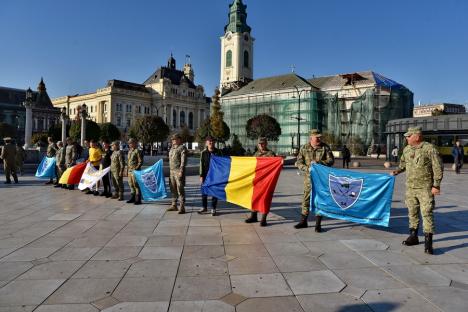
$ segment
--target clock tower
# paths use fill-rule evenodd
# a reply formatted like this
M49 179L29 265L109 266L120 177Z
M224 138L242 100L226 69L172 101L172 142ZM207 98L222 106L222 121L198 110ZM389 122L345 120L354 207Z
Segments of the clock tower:
M223 94L229 90L234 90L238 89L249 82L253 80L253 46L254 38L251 37L251 29L246 23L247 15L246 10L247 6L243 4L242 0L235 0L229 5L228 23L224 29L224 36L221 37L221 72L220 87Z

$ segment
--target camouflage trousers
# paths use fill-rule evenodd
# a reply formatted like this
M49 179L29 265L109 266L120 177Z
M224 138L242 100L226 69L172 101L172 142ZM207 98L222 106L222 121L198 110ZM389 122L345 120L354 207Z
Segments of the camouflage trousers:
M171 193L172 193L172 206L176 206L177 204L177 199L179 199L181 207L185 205L185 176L180 177L178 171L170 171L169 181Z
M15 163L7 163L5 160L4 162L4 172L6 177L6 181L11 181L11 180L10 176L14 176L13 177L16 182L18 180L16 171L16 167Z
M132 196L133 195L138 195L140 194L140 190L137 182L133 174L133 171L129 171L128 174L128 181L130 188Z
M417 229L420 222L419 213L420 211L422 216L423 222L423 229L424 233L434 233L434 220L433 211L435 204L434 197L431 192L431 188L423 188L421 189L407 188L405 202L408 208L409 223L409 227L413 229Z
M304 179L304 190L301 208L301 214L305 216L308 216L310 211L310 201L311 189L311 185L309 177L308 177Z
M56 170L57 182L57 184L60 179L62 175L66 169L64 165L56 165Z
M112 184L114 186L114 190L117 195L123 195L124 191L124 188L123 177L120 177L118 172L112 172L111 170L111 174Z

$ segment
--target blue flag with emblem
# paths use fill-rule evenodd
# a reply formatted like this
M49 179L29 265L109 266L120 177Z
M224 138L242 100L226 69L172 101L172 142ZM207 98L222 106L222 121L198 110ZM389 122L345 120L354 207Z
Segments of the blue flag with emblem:
M148 201L156 201L167 197L164 177L163 172L163 163L162 158L152 166L146 169L142 170L137 170L133 171L134 176L139 186L143 200Z
M358 223L375 225L388 227L389 223L391 205L394 186L394 177L387 174L367 173L336 169L317 164L312 164L310 171L310 176L312 188L311 197L311 211L319 215Z
M44 179L50 179L55 177L56 176L55 172L56 168L56 161L55 157L49 157L45 156L41 162L38 167L35 175L37 178Z

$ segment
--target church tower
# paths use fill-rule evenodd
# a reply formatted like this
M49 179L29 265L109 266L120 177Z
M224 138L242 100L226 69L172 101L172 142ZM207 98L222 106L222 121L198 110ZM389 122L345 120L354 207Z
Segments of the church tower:
M221 72L220 87L223 93L229 90L235 90L241 87L247 83L253 80L253 46L254 38L251 37L251 29L247 24L247 14L246 10L247 6L243 4L242 0L235 0L229 5L228 23L224 29L224 36L221 37Z

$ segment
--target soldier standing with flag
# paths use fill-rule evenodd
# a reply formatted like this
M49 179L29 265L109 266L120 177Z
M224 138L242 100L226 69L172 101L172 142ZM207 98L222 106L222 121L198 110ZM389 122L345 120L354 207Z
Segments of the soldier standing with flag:
M130 148L128 154L128 180L131 191L131 198L126 203L133 203L136 205L141 205L141 192L137 182L133 174L133 170L140 170L143 164L143 156L141 151L137 148L138 144L136 139L131 138L128 142Z
M211 136L207 136L205 143L205 149L201 152L200 159L200 184L203 184L207 176L210 164L210 160L212 155L218 156L222 155L221 151L214 146L214 140ZM207 212L208 202L208 196L202 193L202 202L203 208L198 211L199 215L200 214ZM219 200L215 197L212 197L212 210L211 212L212 216L216 216L217 201Z
M53 140L53 138L52 137L48 137L48 145L46 153L46 156L50 158L53 157L55 157L58 147L57 149L57 146ZM53 178L49 178L51 179L49 181L45 183L46 185L53 184ZM57 171L55 175L57 176Z
M304 191L302 203L301 221L293 227L297 229L309 227L307 221L310 209L311 182L309 173L311 165L315 163L331 167L334 163L334 156L329 146L321 141L321 133L316 129L312 129L310 132L309 142L301 147L297 157L296 166L300 171L304 173ZM321 224L322 216L316 214L316 219L315 232L321 232Z
M123 200L124 188L123 179L125 164L125 159L123 151L120 150L120 143L116 140L112 145L113 152L111 156L111 171L110 169L112 179L112 183L114 187L115 192L112 198L121 201Z
M67 144L65 152L65 164L66 168L70 168L74 166L76 162L78 156L77 152L77 148L72 138L68 137L66 140ZM74 189L74 185L67 185L68 190L72 190Z
M267 148L268 142L266 138L261 136L258 140L257 149L253 156L256 157L274 157L277 155L272 151ZM251 213L250 217L245 220L246 223L251 223L258 222L258 212L252 210ZM265 214L262 214L262 218L260 224L262 227L267 225L266 219L267 217L267 213L263 213Z
M167 211L177 211L177 200L179 199L180 203L179 210L179 214L185 214L185 171L187 159L187 151L186 147L182 143L182 137L178 134L174 134L171 138L172 142L172 146L169 152L169 159L170 175L169 177L171 193L172 193L172 202L171 206Z
M63 142L59 141L58 140L57 145L58 149L55 156L56 162L57 182L54 187L62 187L62 186L59 182L60 178L65 170L66 170L65 163L65 149L63 145Z
M406 171L406 197L405 202L408 208L410 234L408 238L402 242L405 246L419 245L418 233L419 221L419 211L421 211L423 222L423 228L425 236L425 253L433 254L433 249L432 240L435 227L434 223L433 210L435 205L434 196L440 194L440 187L443 176L443 165L438 151L434 145L423 141L422 132L420 127L410 127L404 135L406 137L408 144L404 149L400 159L399 168L391 173L395 176L402 172Z

